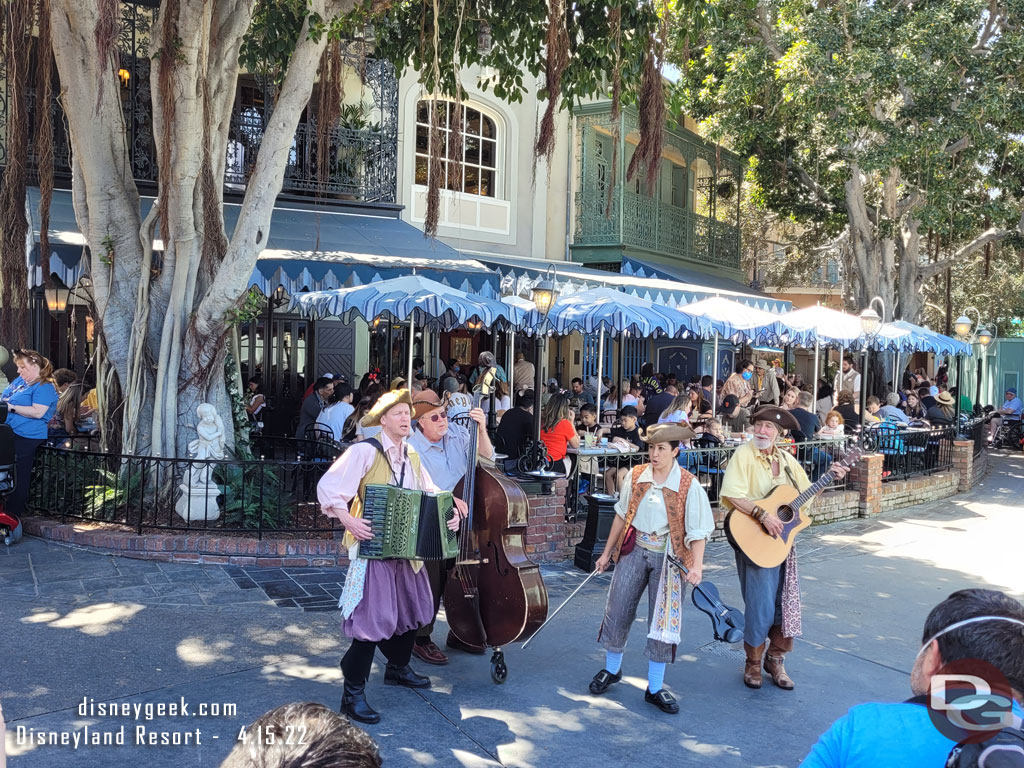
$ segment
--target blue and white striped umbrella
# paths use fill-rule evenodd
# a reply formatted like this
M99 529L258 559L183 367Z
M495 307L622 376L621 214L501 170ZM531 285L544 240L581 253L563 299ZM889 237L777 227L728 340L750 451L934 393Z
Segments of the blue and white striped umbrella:
M909 337L908 342L909 346L904 349L931 351L936 354L973 355L973 349L971 345L953 338L903 320L897 320L890 324L898 329L906 331Z
M523 307L468 293L418 275L408 275L362 286L293 294L290 309L308 317L339 317L346 321L359 317L369 322L381 317L400 323L412 321L416 326L444 332L466 327L470 323L480 323L486 330L504 330L510 327L520 327L527 312Z
M742 342L754 345L773 345L802 344L807 334L794 333L780 322L780 315L763 310L732 300L716 296L681 306L680 311L703 318L712 323L717 328L722 339L734 342Z
M614 336L627 332L634 337L649 338L659 336L678 337L709 336L714 332L713 323L680 310L666 306L608 287L598 287L557 298L548 315L548 333L566 335L576 332L587 334L606 332ZM526 324L538 329L543 319L538 312L531 312L525 319Z

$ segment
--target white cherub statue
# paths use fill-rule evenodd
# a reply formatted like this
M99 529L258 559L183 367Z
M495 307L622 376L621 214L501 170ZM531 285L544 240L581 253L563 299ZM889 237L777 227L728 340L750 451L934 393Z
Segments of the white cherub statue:
M223 421L212 404L204 403L197 406L197 415L200 420L196 427L197 438L189 442L189 451L193 459L225 459L225 434ZM190 484L194 487L202 487L208 485L210 464L193 465Z

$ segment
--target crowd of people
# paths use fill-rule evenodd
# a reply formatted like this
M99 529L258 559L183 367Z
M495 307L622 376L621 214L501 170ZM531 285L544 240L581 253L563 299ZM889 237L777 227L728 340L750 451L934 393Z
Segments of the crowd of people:
M845 356L834 378L820 377L815 391L800 374L784 372L781 360L739 360L733 373L723 381L704 375L682 382L673 374L658 373L651 363L644 364L638 374L620 382L573 377L564 389L557 378L548 378L539 398L533 389L535 368L519 353L514 370L515 391L510 391L506 371L485 350L472 367L450 358L439 376L429 380L423 373L423 359L414 359L412 393L430 391L447 398L450 418L465 417L472 405L472 393L478 377L487 369L495 369L494 393L480 401L499 454L515 461L531 446L535 428L535 408L540 408L540 436L553 470L569 474L578 460L585 475L603 474L605 489L616 494L631 463L624 459L609 465L591 457L577 458L578 450L606 444L625 454L643 451L644 431L659 423L685 423L695 432L692 440L684 441L684 447L718 447L728 435L751 435L751 415L758 406L776 406L791 413L799 426L791 437L797 441L838 438L885 421L895 425L944 426L955 423L958 402L962 414L975 409L969 398L950 387L942 365L930 379L923 369L905 372L902 388L882 396L867 396L863 418L860 412L862 379L852 356ZM379 372L372 372L354 386L342 375L324 373L308 390L296 420L295 437L325 436L340 443L353 443L376 435L378 430L362 426L361 420L385 391L407 387L403 376L385 384ZM1020 419L1022 405L1014 390L1007 390L1005 403L993 412L993 434L1001 417ZM265 404L258 377L250 380L248 411L257 428Z

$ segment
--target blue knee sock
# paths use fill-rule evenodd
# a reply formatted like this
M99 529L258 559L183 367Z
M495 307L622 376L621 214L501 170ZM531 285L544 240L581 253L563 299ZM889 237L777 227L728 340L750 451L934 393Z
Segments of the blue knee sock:
M649 661L648 682L648 688L651 693L657 693L662 689L666 668L666 663L660 662Z
M614 653L606 650L606 660L605 669L612 674L616 674L620 671L623 653Z

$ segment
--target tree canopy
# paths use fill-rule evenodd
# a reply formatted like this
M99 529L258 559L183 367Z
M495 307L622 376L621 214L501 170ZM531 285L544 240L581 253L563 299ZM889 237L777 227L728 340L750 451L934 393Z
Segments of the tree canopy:
M789 0L725 0L708 5L698 26L677 26L669 57L683 69L676 99L715 135L730 139L737 151L751 158L749 175L757 203L805 226L849 256L861 306L878 294L899 317L920 320L925 282L954 264L981 257L986 243L1004 241L1005 248L1016 244L1021 213L1022 177L1020 125L1024 124L1024 95L1019 88L1024 71L1024 6L1019 0L865 0L820 4Z
M589 96L611 94L616 107L623 99L641 103L641 129L647 150L631 170L657 174L664 99L660 76L670 3L621 0L422 0L160 0L147 33L153 135L158 167L158 201L143 220L139 190L123 151L128 137L118 81L118 38L124 5L116 0L17 0L4 4L2 38L10 91L7 168L0 191L4 261L2 330L12 339L22 332L28 288L21 251L25 238L24 206L29 138L27 128L30 48L41 63L56 62L74 167L72 190L77 221L88 245L89 294L101 354L98 381L101 419L116 415L124 450L181 456L193 433L196 405L208 401L231 423L224 373L226 351L259 254L266 244L273 211L298 123L319 81L315 118L321 170L328 150L328 131L341 117L343 48L417 70L426 92L460 100L459 71L478 63L488 75L482 84L504 100L517 101L531 84L525 74L543 75L540 95L549 102L538 129L537 156L551 156L556 110ZM239 74L244 70L266 76L273 85L272 113L268 116L233 233L225 232L223 173ZM460 154L461 128L453 127L448 145L440 140L439 117L432 115L426 227L435 229L443 152ZM46 158L46 140L53 132L45 118L36 124L44 207L53 182L52 151ZM40 90L49 80L40 67L35 84ZM154 258L155 240L163 240L163 254Z

